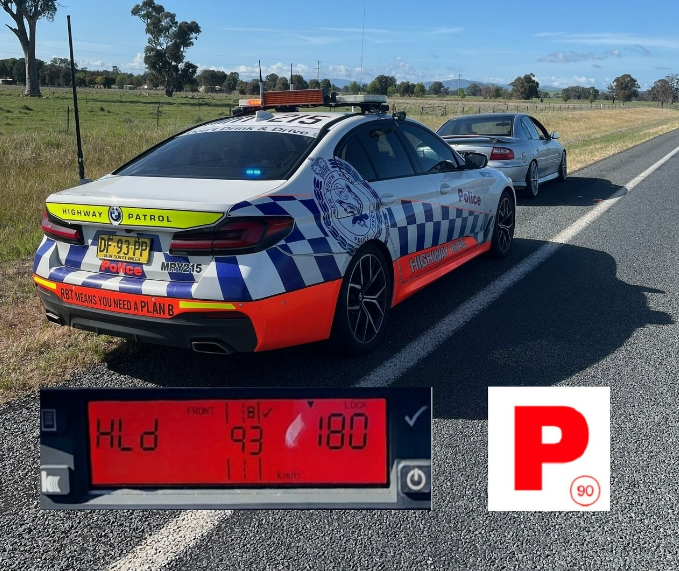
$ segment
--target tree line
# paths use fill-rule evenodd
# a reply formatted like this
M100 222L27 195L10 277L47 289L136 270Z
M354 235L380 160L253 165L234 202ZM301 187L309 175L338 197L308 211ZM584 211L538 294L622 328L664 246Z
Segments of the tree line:
M145 26L147 42L144 52L145 73L137 75L122 73L116 68L110 70L94 70L80 69L76 74L76 85L106 88L129 85L163 88L168 97L181 90L194 91L200 87L245 95L257 95L260 89L259 79L245 81L235 72L207 69L197 73L198 67L185 59L185 51L193 46L202 29L195 21L178 21L176 15L153 0L144 0L131 8L131 15L140 19ZM40 19L53 20L59 5L56 0L0 0L0 6L11 18L14 25L6 25L18 38L25 57L0 60L0 77L10 77L17 83L26 85L25 95L41 97L40 86L71 86L69 59L56 57L48 63L38 60L35 55L35 39L37 23ZM327 79L306 81L300 74L293 74L290 79L270 72L264 80L265 90L281 90L294 89L323 88L328 90L405 97L431 95L450 95L452 90L439 81L434 81L427 87L421 82L397 81L394 76L379 75L367 84L360 85L355 81L340 89ZM633 100L648 100L671 104L679 99L679 76L672 74L656 81L649 91L641 91L638 82L629 73L615 78L604 93L593 87L572 86L562 89L559 96L565 101L573 99L594 101L599 98L617 100L623 103ZM491 99L543 100L549 96L549 92L540 89L534 73L515 77L508 90L501 86L472 83L465 89L454 90L453 94L459 97L473 96Z

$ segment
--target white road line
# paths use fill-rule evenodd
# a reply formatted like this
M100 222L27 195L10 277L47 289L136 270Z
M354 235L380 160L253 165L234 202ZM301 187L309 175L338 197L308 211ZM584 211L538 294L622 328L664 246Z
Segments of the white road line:
M514 284L548 258L616 203L622 196L616 196L599 204L531 255L441 320L430 330L409 344L398 353L362 379L356 386L363 387L388 386L436 348ZM231 514L232 510L220 511L186 511L140 543L134 550L108 567L107 571L157 571L195 544ZM679 152L678 147L624 186L629 192L658 168Z
M194 545L204 536L214 529L219 522L232 514L232 510L224 511L186 511L171 521L155 533L149 536L132 551L108 567L108 571L129 571L138 570L149 571L159 569L172 561L184 551Z

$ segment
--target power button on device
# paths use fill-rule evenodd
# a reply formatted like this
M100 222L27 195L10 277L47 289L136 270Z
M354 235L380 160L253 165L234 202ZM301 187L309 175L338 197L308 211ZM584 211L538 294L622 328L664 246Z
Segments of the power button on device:
M423 494L431 492L431 467L427 465L402 464L400 468L400 476L401 492L407 494Z

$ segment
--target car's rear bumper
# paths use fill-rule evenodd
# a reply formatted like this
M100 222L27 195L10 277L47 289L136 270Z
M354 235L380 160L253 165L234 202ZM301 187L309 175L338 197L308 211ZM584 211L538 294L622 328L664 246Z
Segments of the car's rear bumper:
M522 163L519 165L507 165L506 162L500 161L489 161L487 167L495 169L501 172L511 180L514 187L520 188L526 185L525 181L528 168L527 164Z
M236 302L165 298L116 292L55 282L34 275L37 290L49 320L59 324L94 332L145 342L193 349L198 351L224 353L262 351L321 340L329 337L341 280L331 282L253 302Z

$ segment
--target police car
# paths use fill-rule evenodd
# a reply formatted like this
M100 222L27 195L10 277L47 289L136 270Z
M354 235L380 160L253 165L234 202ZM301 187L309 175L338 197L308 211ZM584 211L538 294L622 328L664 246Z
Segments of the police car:
M498 171L486 168L486 156L469 154L464 159L430 129L400 113L392 113L381 96L343 96L318 90L263 93L259 100L243 100L232 116L191 128L155 146L104 178L48 196L42 221L44 237L34 258L34 282L50 322L99 333L214 353L263 351L332 338L344 350L360 354L377 346L384 337L391 308L436 279L486 251L499 258L509 253L514 235L516 200L512 182Z

